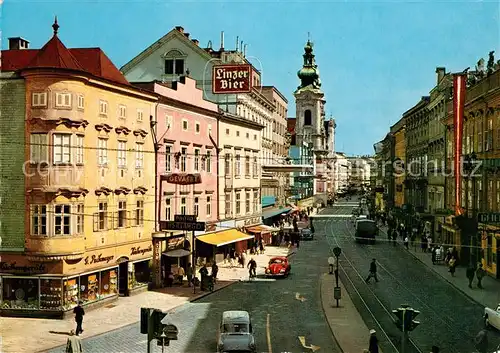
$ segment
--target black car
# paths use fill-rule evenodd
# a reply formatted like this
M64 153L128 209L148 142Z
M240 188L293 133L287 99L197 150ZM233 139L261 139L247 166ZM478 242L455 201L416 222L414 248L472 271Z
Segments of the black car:
M314 238L314 234L310 228L303 228L305 229L301 229L300 236L302 241L303 240L313 240Z
M370 244L375 244L375 237L378 235L379 231L377 224L372 220L366 219L356 220L355 238L356 242Z

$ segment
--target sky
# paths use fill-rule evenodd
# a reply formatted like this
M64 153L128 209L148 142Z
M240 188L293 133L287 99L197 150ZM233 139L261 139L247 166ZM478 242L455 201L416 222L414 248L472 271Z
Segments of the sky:
M40 48L51 38L54 15L58 16L60 38L67 47L101 47L118 68L126 63L177 25L181 26L204 47L211 39L216 49L220 44L220 32L225 31L225 47L233 50L237 36L247 44L247 54L262 73L262 84L276 86L289 100L289 116L295 116L294 93L300 83L296 73L302 66L303 48L310 32L325 96L327 115L334 117L337 123L336 150L352 155L374 154L373 144L383 139L393 124L436 85L435 67L444 66L449 72L458 72L471 67L482 57L487 60L489 51L496 50L500 59L500 2L475 1L471 2L431 1L407 2L331 1L181 1L118 1L82 0L36 1L4 0L1 11L2 49L7 49L7 37L20 36L30 40L30 48Z

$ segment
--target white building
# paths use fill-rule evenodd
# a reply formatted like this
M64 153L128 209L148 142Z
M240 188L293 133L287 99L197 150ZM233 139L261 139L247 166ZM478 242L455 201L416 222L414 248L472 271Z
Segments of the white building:
M333 169L334 179L334 193L342 192L348 189L351 170L351 163L347 156L342 152L336 152L334 155L334 165Z

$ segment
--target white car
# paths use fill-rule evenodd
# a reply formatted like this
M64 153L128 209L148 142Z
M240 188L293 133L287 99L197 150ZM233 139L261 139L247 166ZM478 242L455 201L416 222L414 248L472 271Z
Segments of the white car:
M500 330L500 305L499 303L496 309L496 310L486 307L484 310L484 315L485 327L490 327L488 326L494 327L498 330Z

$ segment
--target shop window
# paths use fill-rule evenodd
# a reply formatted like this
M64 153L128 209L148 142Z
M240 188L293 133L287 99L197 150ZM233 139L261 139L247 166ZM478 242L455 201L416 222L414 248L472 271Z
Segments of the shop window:
M180 213L181 215L185 215L186 213L186 198L184 197L181 198Z
M84 205L82 204L77 204L76 206L77 210L76 215L76 233L78 234L82 234L84 231Z
M64 310L68 310L74 308L78 303L78 278L71 278L73 279L68 279L64 280L63 284L64 294L63 304Z
M35 310L39 308L39 278L30 279L2 277L3 288L2 293L3 295L2 308L19 309L31 309Z
M118 291L118 287L117 283L118 279L117 276L117 272L116 268L111 270L107 270L100 273L100 282L99 291L96 296L101 299L111 296L117 295Z
M165 220L169 221L172 220L171 207L171 199L167 199L165 200L166 204L165 215Z
M31 223L32 229L31 231L32 235L47 235L47 205L32 205L32 221Z
M206 214L207 218L211 216L211 196L207 196L206 201Z
M194 215L197 216L199 215L199 197L195 197L194 200Z
M144 202L143 200L140 200L136 201L136 213L135 218L136 222L136 226L142 226L144 223Z
M211 151L207 151L206 154L206 171L207 173L211 173Z
M122 228L126 227L127 223L127 219L126 201L119 201L118 204L118 210L116 214L116 222L115 226L118 228Z
M130 272L129 284L129 288L132 289L145 286L150 282L151 276L151 272L149 264L149 260L138 262L131 264L133 267L133 271Z
M246 192L245 203L246 212L248 215L251 211L250 200L250 192Z
M62 279L40 279L40 310L62 310L63 304L63 294Z
M71 235L71 205L55 205L54 210L54 235Z
M98 300L99 290L99 277L97 272L93 274L86 275L80 277L80 299L84 304Z

